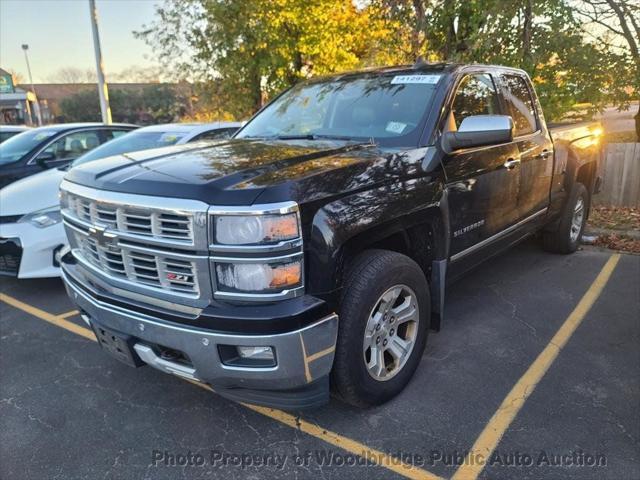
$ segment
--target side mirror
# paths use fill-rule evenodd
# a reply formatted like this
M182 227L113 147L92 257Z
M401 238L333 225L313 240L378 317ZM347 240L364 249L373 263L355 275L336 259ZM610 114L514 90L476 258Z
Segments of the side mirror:
M35 162L42 168L46 169L47 167L46 163L52 161L56 159L56 155L52 152L50 151L43 151L35 158Z
M443 149L448 153L459 149L506 143L513 141L513 121L511 116L503 115L475 115L464 118L458 130L454 132L446 132L443 136Z

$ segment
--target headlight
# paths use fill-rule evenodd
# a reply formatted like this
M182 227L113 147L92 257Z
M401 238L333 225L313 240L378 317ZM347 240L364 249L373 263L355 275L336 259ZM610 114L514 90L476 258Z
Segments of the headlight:
M59 202L62 209L68 208L69 206L69 196L67 192L63 190L59 190Z
M235 291L259 293L266 293L298 287L302 284L302 261L298 259L285 263L281 262L267 263L217 263L216 268L218 285L228 291Z
M282 215L223 215L215 217L214 227L216 243L227 245L244 245L269 243L298 238L300 236L298 222L298 217L296 212Z
M270 301L291 298L304 294L304 276L301 220L298 205L293 202L284 202L248 207L218 207L210 211L211 233L211 250L215 253L212 260L216 299L236 301Z
M44 209L25 215L18 220L19 223L30 223L39 228L45 228L60 223L62 219L60 209L58 205Z

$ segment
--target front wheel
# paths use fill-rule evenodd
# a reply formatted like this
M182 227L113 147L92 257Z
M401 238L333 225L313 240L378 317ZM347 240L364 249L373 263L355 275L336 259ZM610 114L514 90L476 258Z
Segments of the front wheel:
M333 390L346 402L360 407L377 405L385 402L402 391L413 375L419 363L425 347L430 317L430 302L428 284L421 268L411 259L395 252L380 250L371 250L360 255L355 261L347 276L340 309L339 331L332 377Z
M555 253L559 253L566 254L575 252L579 246L586 223L589 206L589 194L585 186L580 183L575 183L564 209L557 229L553 231L543 233L543 245L546 250Z

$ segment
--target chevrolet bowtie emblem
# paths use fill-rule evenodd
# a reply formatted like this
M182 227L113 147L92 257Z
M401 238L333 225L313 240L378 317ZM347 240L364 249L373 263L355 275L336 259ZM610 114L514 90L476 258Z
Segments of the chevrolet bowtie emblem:
M113 244L117 236L113 233L107 232L105 227L94 226L89 228L88 232L90 237L92 237L100 246L105 246Z

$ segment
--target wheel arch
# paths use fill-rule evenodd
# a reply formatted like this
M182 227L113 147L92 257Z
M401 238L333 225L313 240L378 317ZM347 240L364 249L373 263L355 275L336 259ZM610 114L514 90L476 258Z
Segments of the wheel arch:
M319 209L313 219L310 244L308 248L308 289L309 293L338 291L342 288L346 273L354 259L362 252L372 249L390 250L407 256L416 262L424 272L431 289L432 305L437 321L434 328L438 328L444 300L444 279L449 246L449 229L447 196L442 184L418 181L393 194L382 197L368 192L338 200ZM415 209L406 208L410 205L420 205ZM360 213L354 217L353 212Z

